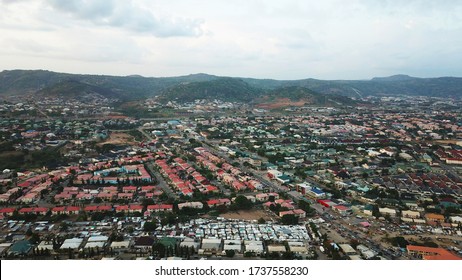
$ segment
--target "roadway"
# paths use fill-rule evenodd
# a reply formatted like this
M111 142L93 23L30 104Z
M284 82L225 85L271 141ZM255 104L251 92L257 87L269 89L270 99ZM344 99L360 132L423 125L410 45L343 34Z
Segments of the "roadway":
M152 164L153 163L148 163L147 162L146 167L151 176L157 178L158 186L160 186L162 189L167 195L167 196L176 200L180 199L179 198L179 196L175 193L173 191L166 182L160 173L156 170Z

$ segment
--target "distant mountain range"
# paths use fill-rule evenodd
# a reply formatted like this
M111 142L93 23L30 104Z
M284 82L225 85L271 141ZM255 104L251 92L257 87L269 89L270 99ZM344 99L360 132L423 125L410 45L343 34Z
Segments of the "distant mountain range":
M196 99L219 99L225 101L235 101L248 102L286 98L292 101L304 101L317 103L351 105L355 103L348 97L383 96L402 95L462 98L462 78L449 77L435 78L418 78L402 75L366 80L321 80L313 79L291 80L281 80L223 77L205 74L197 74L175 77L148 78L136 75L128 76L83 75L60 73L41 70L12 70L0 72L0 96L10 95L33 94L78 98L82 95L94 94L107 98L115 98L123 100L137 100L157 96L159 100L164 102L175 100L187 102Z

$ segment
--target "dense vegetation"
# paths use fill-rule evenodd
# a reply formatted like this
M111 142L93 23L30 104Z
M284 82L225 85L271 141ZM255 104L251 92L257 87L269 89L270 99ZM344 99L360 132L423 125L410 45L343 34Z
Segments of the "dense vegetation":
M307 104L314 104L322 106L349 105L354 105L358 102L356 102L350 98L336 94L322 94L305 87L295 86L290 86L272 90L265 94L263 101L275 101L280 98L287 98L293 101L303 101Z
M183 84L170 88L161 93L161 97L163 101L172 100L180 100L184 102L190 102L196 99L207 99L211 100L216 99L230 101L238 101L245 102L250 101L264 92L260 89L251 87L251 86L242 80L230 78L221 78L216 80Z
M434 96L441 97L462 97L462 78L449 77L435 78L417 78L401 75L384 78L375 78L371 80L323 80L309 79L286 81L279 80L219 77L205 74L198 74L178 77L158 78L149 78L138 76L127 76L123 77L96 75L77 75L38 70L15 70L0 72L0 95L9 94L23 94L40 92L44 93L57 91L61 87L69 87L75 91L80 88L85 91L94 91L108 97L107 94L112 93L118 98L133 100L160 95L176 98L185 98L185 102L195 98L225 98L232 101L247 101L265 92L277 89L294 87L308 89L312 91L324 94L333 94L358 97L370 95L394 95L398 94ZM62 83L57 88L53 86Z

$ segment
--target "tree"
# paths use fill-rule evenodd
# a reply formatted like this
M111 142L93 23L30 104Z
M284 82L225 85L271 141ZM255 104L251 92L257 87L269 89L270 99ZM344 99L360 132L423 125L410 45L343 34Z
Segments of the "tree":
M153 253L155 253L158 257L163 258L164 258L166 253L166 249L164 245L160 243L157 243L153 245L152 249Z
M315 211L310 205L308 202L302 199L300 199L298 203L299 208L305 211L308 216L312 216L313 215Z
M233 206L234 209L239 210L246 210L251 209L253 205L251 201L244 196L242 195L238 195L235 200Z
M258 220L258 224L265 224L266 222L266 220L262 217L261 216Z
M154 222L145 222L144 227L143 225L143 230L149 232L150 232L154 231L157 227L156 223Z
M285 214L281 219L281 223L285 225L294 225L298 224L299 217L295 215L291 214Z
M295 254L294 252L286 251L287 252L283 252L281 258L282 256L282 259L286 260L290 260L295 259Z
M391 239L391 243L394 247L395 246L402 248L406 248L407 245L409 245L409 243L405 238L401 236L398 236Z
M225 253L226 253L226 257L231 258L233 258L235 255L235 251L233 250L226 250Z
M40 235L37 233L32 233L31 237L29 238L29 242L33 244L38 244L40 241Z
M154 205L155 203L153 199L151 198L146 198L142 200L142 203L143 207L147 207L149 205Z
M63 221L60 225L60 231L66 231L70 228L69 227L68 223L64 222Z

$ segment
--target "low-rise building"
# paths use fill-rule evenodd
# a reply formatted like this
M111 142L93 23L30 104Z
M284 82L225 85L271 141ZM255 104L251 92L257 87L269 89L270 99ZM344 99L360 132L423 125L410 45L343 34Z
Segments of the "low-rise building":
M249 240L245 240L244 242L245 252L251 252L257 254L263 253L264 251L263 242L261 241Z
M407 218L415 219L416 218L420 218L420 213L417 211L405 210L401 212L402 216L402 217Z
M421 246L409 245L408 244L406 248L407 250L409 255L426 260L462 260L462 258L461 258L442 248L437 248Z
M379 208L379 210L380 214L385 216L388 215L391 217L396 217L397 215L397 211L394 209L386 207L382 208Z

